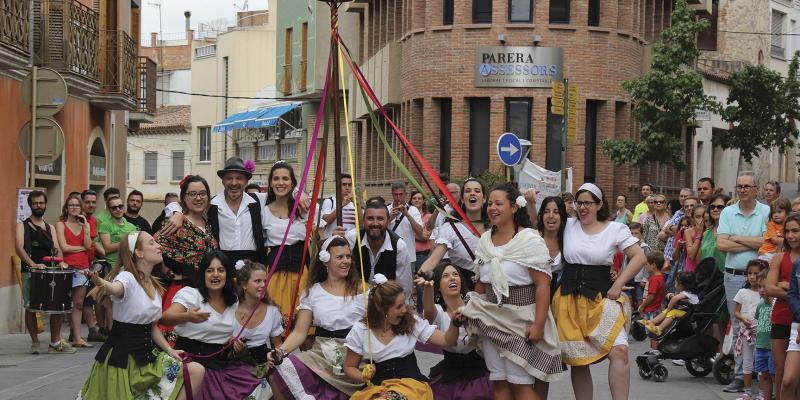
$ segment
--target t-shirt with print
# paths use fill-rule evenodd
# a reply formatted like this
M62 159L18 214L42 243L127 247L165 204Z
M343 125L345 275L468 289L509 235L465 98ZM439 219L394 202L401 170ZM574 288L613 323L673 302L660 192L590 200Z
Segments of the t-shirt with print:
M758 292L749 288L741 288L734 297L734 302L735 302L741 305L741 313L746 317L751 320L755 319L756 309L757 305L761 302L761 297Z
M659 311L663 302L666 293L665 286L665 279L663 274L650 275L646 287L646 295L654 295L653 301L644 308L644 313L655 313Z
M763 299L756 308L757 332L755 344L755 348L760 349L771 349L771 327L772 325L771 320L772 304Z

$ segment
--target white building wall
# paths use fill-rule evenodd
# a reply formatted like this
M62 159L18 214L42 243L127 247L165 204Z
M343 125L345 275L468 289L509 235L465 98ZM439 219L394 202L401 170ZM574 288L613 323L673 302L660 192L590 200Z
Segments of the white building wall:
M143 193L146 204L160 204L167 192L179 192L178 184L184 175L191 173L191 157L190 136L188 132L184 134L137 134L128 136L127 157L128 170L127 185L128 193L135 189ZM153 180L145 180L145 152L155 152L157 156L157 178ZM175 151L184 151L183 175L178 179L173 179L173 155ZM142 213L151 223L157 214L154 210L159 207L150 207L146 205L143 209Z

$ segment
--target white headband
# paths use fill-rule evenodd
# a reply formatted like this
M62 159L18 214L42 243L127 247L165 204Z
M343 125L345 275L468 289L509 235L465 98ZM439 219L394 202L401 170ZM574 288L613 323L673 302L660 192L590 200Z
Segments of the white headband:
M330 254L327 250L329 246L333 239L338 238L342 238L341 236L337 235L332 235L332 236L326 239L322 244L320 248L318 259L323 262L329 262L330 260Z
M597 186L595 184L587 182L580 186L578 192L583 191L581 190L586 190L590 192L596 196L600 201L603 201L603 195L601 189Z
M140 232L136 231L129 234L127 237L129 248L132 254L133 253L135 249L136 243Z

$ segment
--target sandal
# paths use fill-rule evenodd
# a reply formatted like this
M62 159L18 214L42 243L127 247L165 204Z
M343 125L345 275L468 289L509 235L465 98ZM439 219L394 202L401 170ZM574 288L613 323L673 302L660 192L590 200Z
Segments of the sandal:
M72 345L73 347L78 348L91 348L95 347L91 344L82 339L81 338L78 342L74 342Z

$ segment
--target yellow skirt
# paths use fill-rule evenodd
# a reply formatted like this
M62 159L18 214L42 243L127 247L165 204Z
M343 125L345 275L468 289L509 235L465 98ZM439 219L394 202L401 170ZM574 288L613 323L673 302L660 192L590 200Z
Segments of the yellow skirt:
M398 395L402 396L399 399L414 400L434 400L431 388L427 383L408 378L401 379L387 379L383 381L381 385L375 385L367 387L353 394L349 399L354 400L392 399L398 399L397 396L388 392L394 392Z
M270 280L267 287L267 293L280 309L282 316L282 322L284 327L288 326L289 315L293 305L296 307L299 300L300 295L305 288L308 275L308 268L303 268L302 277L299 273L284 271L276 271ZM289 330L285 330L284 337L289 334ZM313 334L313 329L308 332ZM298 278L300 281L298 290Z
M626 326L630 312L630 304L625 295L620 296L616 301L605 298L599 293L594 300L578 294L563 295L557 290L552 303L552 310L556 323L561 349L562 359L566 364L574 366L582 366L589 365L606 357L610 351L617 336Z

